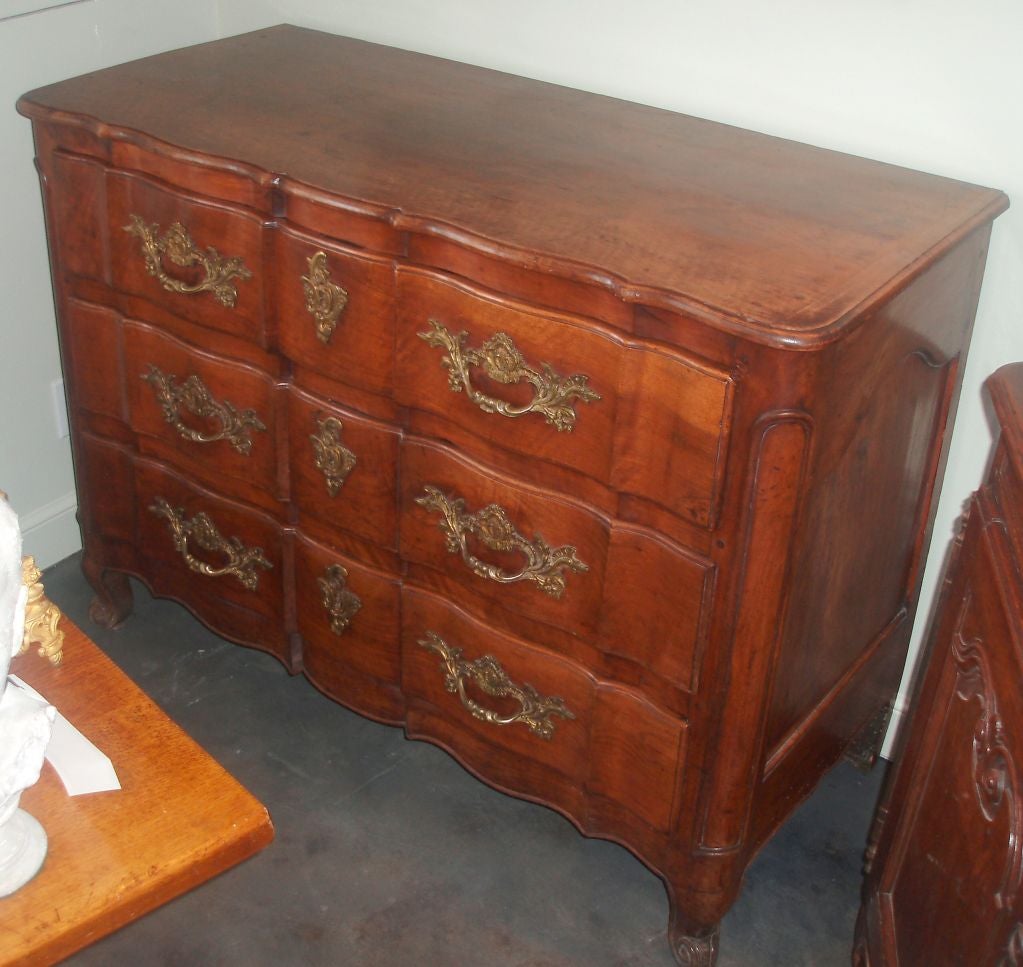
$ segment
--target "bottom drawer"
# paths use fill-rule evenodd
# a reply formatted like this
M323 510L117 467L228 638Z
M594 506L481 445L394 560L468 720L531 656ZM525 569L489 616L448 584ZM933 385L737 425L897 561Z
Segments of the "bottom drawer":
M280 530L268 516L215 495L157 464L140 459L136 465L137 525L140 566L155 593L182 601L215 631L229 638L267 650L289 665L289 652L284 628L282 548Z
M402 684L407 704L407 730L411 736L430 739L448 750L473 771L502 789L544 802L569 814L584 829L604 824L612 814L620 826L622 812L663 833L671 827L684 757L685 722L658 709L634 691L599 681L588 670L563 657L509 635L492 630L436 596L407 587L402 590Z
M391 723L402 722L404 705L400 692L399 619L399 586L396 579L301 536L295 540L295 591L298 628L303 640L303 667L307 677L325 693L362 714Z

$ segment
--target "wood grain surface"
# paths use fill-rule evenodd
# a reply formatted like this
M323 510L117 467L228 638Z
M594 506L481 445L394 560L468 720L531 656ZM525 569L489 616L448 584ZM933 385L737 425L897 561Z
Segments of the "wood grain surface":
M0 964L39 965L58 961L256 853L272 840L274 831L266 808L181 730L95 646L85 634L65 617L61 622L66 634L63 663L55 668L32 654L18 659L12 670L57 706L61 713L112 759L123 789L70 798L52 767L45 762L39 782L24 793L21 804L46 830L50 846L41 872L20 891L0 901Z
M96 127L144 148L154 140L230 161L232 174L251 165L283 177L278 183L286 193L295 182L351 198L395 224L465 240L466 233L486 247L543 253L561 263L558 271L599 277L607 287L656 286L712 312L756 337L784 333L794 340L835 324L929 249L950 245L965 223L972 228L1003 210L1007 199L998 192L657 109L401 50L289 26L280 26L150 58L32 92L20 101L20 111L36 118L55 109L104 122ZM274 137L267 138L267 118L273 117Z

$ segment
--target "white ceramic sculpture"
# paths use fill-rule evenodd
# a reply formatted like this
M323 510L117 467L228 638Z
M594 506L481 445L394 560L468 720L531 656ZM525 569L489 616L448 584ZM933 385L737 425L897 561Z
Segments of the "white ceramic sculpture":
M0 493L0 898L12 893L33 877L41 866L46 854L47 842L44 830L36 820L18 807L22 791L37 782L56 710L8 683L7 675L12 655L21 649L24 632L27 591L22 579L21 535L16 514Z

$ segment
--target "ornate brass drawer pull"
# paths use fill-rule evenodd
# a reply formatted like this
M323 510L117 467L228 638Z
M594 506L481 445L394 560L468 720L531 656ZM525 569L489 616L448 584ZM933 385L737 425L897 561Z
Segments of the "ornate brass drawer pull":
M329 616L331 629L336 636L342 634L362 606L361 599L347 588L348 571L338 563L326 567L323 575L316 580L321 591L323 605Z
M222 257L213 246L203 250L197 247L182 224L174 222L162 236L158 236L159 224L147 225L138 214L130 214L128 224L122 229L139 238L146 271L157 279L163 288L169 291L186 294L209 292L224 307L234 307L237 299L237 290L231 279L248 279L253 276L240 257ZM162 260L164 255L175 265L184 268L200 267L204 277L194 285L174 278L165 271Z
M430 330L418 334L428 345L446 350L441 364L448 372L449 386L454 393L464 390L469 399L486 413L495 413L512 418L533 412L542 414L548 423L560 431L571 431L577 417L572 401L577 398L585 402L601 400L601 396L587 385L588 377L584 375L559 376L549 363L542 363L539 370L529 367L507 333L499 332L489 338L477 349L466 348L468 333L464 331L454 335L436 320L429 319ZM471 385L471 366L481 366L488 377L503 384L527 382L533 386L534 399L521 407L487 395Z
M317 420L318 431L310 435L315 451L314 465L324 474L328 492L332 497L337 495L346 479L357 463L357 459L354 453L342 445L341 440L342 422L334 417Z
M487 655L473 661L462 659L462 649L450 646L434 632L428 632L418 643L441 657L447 691L457 693L463 706L477 719L497 725L507 725L520 722L536 735L549 741L554 734L554 723L550 717L556 715L569 720L576 718L560 697L543 697L528 682L520 686L513 683L493 656ZM475 702L466 692L465 683L467 679L471 680L486 694L495 697L510 697L522 706L517 712L504 716Z
M323 344L328 344L335 329L339 318L347 305L349 296L346 290L331 280L325 252L319 251L307 260L309 275L301 277L305 293L306 307L315 320L317 336Z
M193 374L178 386L175 375L163 373L157 366L150 364L149 371L140 377L152 386L167 423L171 424L183 438L200 443L209 443L225 439L239 453L248 456L253 448L249 430L265 431L266 427L251 408L239 412L229 401L217 402L200 378ZM218 422L221 428L215 433L204 433L183 423L179 414L179 408L183 408L194 416Z
M247 590L256 590L258 582L257 568L269 569L273 567L259 547L245 547L238 537L225 538L221 535L206 513L200 512L190 520L185 519L183 509L173 509L163 497L158 497L148 509L156 515L167 519L175 547L183 557L187 566L194 572L211 577L234 575ZM227 558L227 564L221 567L215 567L195 557L189 552L188 542L191 537L202 550L224 554Z
M578 572L586 572L590 568L576 557L576 547L568 545L552 549L539 534L530 542L516 530L502 507L492 503L474 514L467 513L463 498L449 498L434 486L426 486L424 495L416 499L417 504L442 515L438 525L444 534L447 548L451 553L459 553L467 566L479 576L504 584L527 580L535 582L543 592L556 599L561 597L565 589L564 568ZM469 551L467 539L470 534L494 551L517 551L526 556L526 563L519 572L509 573L476 557Z

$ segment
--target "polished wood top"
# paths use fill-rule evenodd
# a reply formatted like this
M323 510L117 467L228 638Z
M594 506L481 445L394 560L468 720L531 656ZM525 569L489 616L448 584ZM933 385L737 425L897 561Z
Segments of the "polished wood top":
M50 843L42 871L16 894L0 900L0 964L42 964L57 961L254 854L273 839L273 828L265 808L195 743L107 658L86 635L64 616L60 624L66 633L63 664L53 667L33 653L17 660L11 670L39 691L112 760L123 789L69 798L59 778L47 762L38 783L22 795L21 806L42 823Z
M893 291L925 261L920 254L942 250L1008 206L1002 193L686 116L387 47L285 25L141 60L34 91L21 99L18 109L35 118L65 114L125 141L162 142L223 159L234 159L367 204L398 227L454 237L507 258L616 289L627 300L678 308L761 341L809 345L835 335L859 307Z

